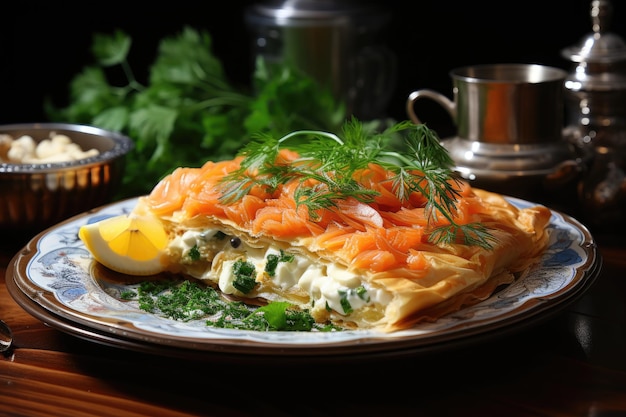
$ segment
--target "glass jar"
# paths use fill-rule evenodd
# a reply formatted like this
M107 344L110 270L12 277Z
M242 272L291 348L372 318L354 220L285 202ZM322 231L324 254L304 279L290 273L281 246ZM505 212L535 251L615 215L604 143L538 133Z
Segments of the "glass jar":
M350 0L268 0L251 5L245 12L245 20L252 37L252 60L262 58L271 63L282 63L294 66L319 82L322 86L330 89L337 98L345 102L347 112L364 120L384 117L395 86L396 76L396 56L384 41L384 33L391 19L391 12L377 2Z

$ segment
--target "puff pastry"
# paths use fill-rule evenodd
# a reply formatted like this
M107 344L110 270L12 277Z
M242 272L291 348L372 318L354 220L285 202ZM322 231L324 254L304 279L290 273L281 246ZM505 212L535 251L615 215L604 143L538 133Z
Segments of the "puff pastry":
M434 243L428 238L433 226L424 197L416 194L405 200L397 199L391 191L391 173L374 164L358 172L359 183L376 190L377 196L370 203L351 198L339 200L336 206L311 213L297 203L297 189L304 183L298 179L282 183L272 191L253 186L240 200L227 203L223 201L222 179L240 167L242 156L228 161L208 162L201 168L179 168L159 182L150 194L139 199L134 214L151 213L162 221L169 235L170 242L162 260L165 270L209 282L225 293L252 300L286 301L309 311L318 322L330 322L349 328L373 328L388 332L404 329L426 320L432 320L489 297L499 286L513 282L517 275L537 261L547 245L550 210L542 205L519 209L501 195L473 187L462 181L454 182L459 191L453 218L460 224L475 223L485 226L493 240L491 247L467 244L461 241ZM292 152L280 152L278 163L292 163L298 156ZM249 286L236 281L242 266L248 265ZM445 216L438 216L434 226L447 223Z

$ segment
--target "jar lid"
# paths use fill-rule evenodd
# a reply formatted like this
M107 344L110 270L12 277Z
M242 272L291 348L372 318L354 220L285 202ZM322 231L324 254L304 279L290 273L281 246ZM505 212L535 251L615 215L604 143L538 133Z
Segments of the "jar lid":
M255 3L247 8L245 14L246 22L253 26L304 27L316 27L322 25L329 25L349 28L356 33L374 32L383 29L389 22L391 18L391 12L382 5L374 1L342 0L266 0L265 2Z
M334 0L268 0L264 2L255 4L250 8L262 16L280 20L297 19L316 19L325 20L337 18L342 18L346 16L354 16L366 13L378 12L379 7L371 2L360 2L356 0L344 0L340 1Z
M610 1L606 0L593 0L591 4L590 12L593 32L589 34L581 40L580 44L568 47L562 51L562 55L566 58L574 62L590 62L613 63L619 61L626 60L626 44L621 37L609 31L613 10Z
M626 44L622 38L616 34L608 31L612 17L612 6L609 0L593 0L590 11L593 32L583 38L578 45L571 46L562 50L562 56L578 64L574 74L571 74L566 83L566 87L570 90L621 90L626 89Z

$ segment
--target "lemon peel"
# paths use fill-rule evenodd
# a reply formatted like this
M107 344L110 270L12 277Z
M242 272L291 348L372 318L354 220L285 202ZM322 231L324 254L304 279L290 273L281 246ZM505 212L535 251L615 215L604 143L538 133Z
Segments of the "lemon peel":
M86 224L80 227L78 235L95 259L100 263L110 269L124 274L145 276L155 274L163 271L163 266L161 258L168 242L168 236L162 224L156 217L147 215L128 215L124 214L111 217L97 222Z

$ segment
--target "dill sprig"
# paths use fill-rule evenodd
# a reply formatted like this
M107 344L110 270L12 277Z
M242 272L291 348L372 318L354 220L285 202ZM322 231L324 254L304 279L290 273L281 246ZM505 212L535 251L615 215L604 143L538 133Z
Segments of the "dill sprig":
M296 131L278 139L266 134L259 134L238 152L243 158L239 169L228 174L221 181L222 196L221 201L228 204L238 201L254 187L261 187L271 193L281 185L296 178L301 182L295 192L296 205L306 207L312 220L318 219L317 211L321 209L336 209L338 201L352 198L365 203L372 203L379 193L365 186L357 180L356 173L372 164L377 164L394 173L392 190L401 201L407 201L412 193L418 192L428 199L425 208L429 225L436 224L440 215L446 218L449 224L430 228L429 239L432 243L441 244L453 243L460 239L466 244L490 248L495 240L484 225L476 223L462 224L455 223L456 204L460 197L458 184L460 180L453 172L454 162L440 142L438 135L424 124L416 125L409 121L400 122L380 132L370 131L354 117L344 123L341 138L333 133L307 130ZM291 163L280 163L279 156L281 149L288 149L297 153L299 157ZM389 150L389 144L398 134L403 138L407 148L403 151Z

